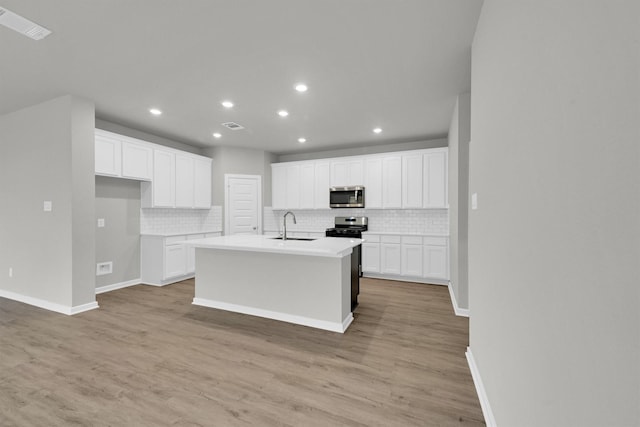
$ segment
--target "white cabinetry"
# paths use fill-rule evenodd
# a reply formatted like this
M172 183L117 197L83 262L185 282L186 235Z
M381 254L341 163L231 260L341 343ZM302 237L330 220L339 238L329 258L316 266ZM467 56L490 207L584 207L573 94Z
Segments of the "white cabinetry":
M365 241L362 245L362 271L365 273L380 273L380 235L372 235L367 233L364 237Z
M364 172L365 202L365 207L370 208L383 208L383 178L382 165L383 161L381 157L373 157L365 159Z
M314 209L328 209L330 201L329 201L330 175L330 163L327 161L316 161L314 164L315 173L314 178Z
M408 276L421 277L423 272L423 241L421 236L401 236L401 274L404 276Z
M130 179L143 180L147 181L152 179L153 165L153 151L151 147L141 143L131 142L125 139L122 143L122 177Z
M364 161L360 158L357 159L353 158L343 158L339 159L333 159L330 161L331 175L331 186L348 186L363 185L364 179Z
M382 168L383 176L383 208L401 208L402 204L402 163L401 156L384 156ZM366 196L366 189L365 187L365 198Z
M286 178L287 180L286 172L287 172L285 164L272 164L272 207L279 210L286 209L287 193Z
M194 175L195 179L194 196L194 208L205 209L211 209L211 201L212 195L211 191L212 185L212 160L208 158L196 157L195 160L195 168Z
M195 160L193 157L177 154L175 157L175 208L190 208L194 206L195 196Z
M379 235L367 232L362 235L365 241L362 245L362 269L365 276L426 283L447 284L449 277L449 258L448 237L444 236L396 235L387 234Z
M191 240L219 236L220 232L214 233L201 233L171 236L151 235L143 235L141 238L141 279L143 283L151 285L160 286L186 279L193 276L195 271L195 248L182 245L187 240Z
M446 148L443 149L434 149L425 154L423 158L423 172L424 176L423 199L423 208L448 208L447 172L448 152Z
M110 135L110 133L96 130L95 135L95 174L98 175L120 177L122 170L122 163L121 156L122 144L120 140Z
M384 274L401 275L401 247L400 243L401 241L400 236L383 235L381 238L381 268L380 272Z
M402 157L402 207L408 209L415 209L423 207L423 154L420 152L416 154L404 154Z
M315 164L312 162L307 162L300 164L299 181L299 209L313 209L315 206L315 193L314 189L315 185Z
M443 237L424 237L423 277L439 279L449 279L448 244L448 239Z
M175 156L174 152L155 149L153 158L154 160L154 168L153 179L151 183L142 183L142 197L141 206L145 208L173 208L175 204Z
M286 209L298 209L300 206L300 167L297 163L293 165L288 165L286 168Z

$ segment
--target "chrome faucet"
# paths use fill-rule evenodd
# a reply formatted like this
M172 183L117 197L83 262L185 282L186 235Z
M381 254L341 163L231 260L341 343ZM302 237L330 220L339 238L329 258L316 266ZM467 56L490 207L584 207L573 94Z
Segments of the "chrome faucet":
M293 216L293 220L294 224L297 224L296 218L294 213L290 211L289 211L285 213L283 219L283 226L284 232L282 240L286 240L287 238L287 222L286 220L288 215L290 214Z

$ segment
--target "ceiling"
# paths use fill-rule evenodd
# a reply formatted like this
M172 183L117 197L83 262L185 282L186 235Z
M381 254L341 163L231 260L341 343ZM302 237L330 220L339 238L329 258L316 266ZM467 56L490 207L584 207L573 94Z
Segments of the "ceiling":
M192 0L185 2L162 0L126 0L104 1L68 0L0 0L0 5L53 31L51 35L37 42L0 25L0 115L65 94L80 96L94 101L98 118L201 147L220 145L256 148L280 154L439 138L447 134L457 94L470 90L470 60L471 44L482 0ZM230 120L246 127L242 130L228 130L220 124ZM300 93L293 89L298 81L308 84L308 92ZM235 106L229 110L221 105L222 100L231 100ZM148 112L154 106L164 113L155 117ZM283 119L276 112L284 108L291 114ZM223 134L218 140L212 136L215 131ZM383 130L377 135L372 130L377 126ZM300 137L308 139L303 145L297 141Z

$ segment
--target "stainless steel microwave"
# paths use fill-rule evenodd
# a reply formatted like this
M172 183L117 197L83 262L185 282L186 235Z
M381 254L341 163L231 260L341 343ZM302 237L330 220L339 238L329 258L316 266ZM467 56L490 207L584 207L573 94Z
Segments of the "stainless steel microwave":
M365 208L364 186L349 186L347 187L330 187L330 208Z

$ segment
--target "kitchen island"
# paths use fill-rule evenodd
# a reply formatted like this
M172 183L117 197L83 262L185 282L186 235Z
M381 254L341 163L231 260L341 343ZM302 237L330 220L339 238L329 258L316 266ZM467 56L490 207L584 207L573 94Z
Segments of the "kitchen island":
M353 321L351 293L353 272L357 278L357 268L353 268L354 250L362 243L362 239L322 238L310 240L280 240L274 237L253 235L234 235L195 240L183 243L196 248L195 294L193 304L283 321L343 333Z

